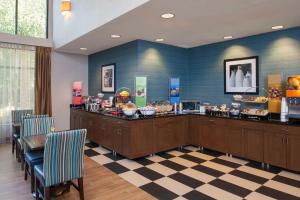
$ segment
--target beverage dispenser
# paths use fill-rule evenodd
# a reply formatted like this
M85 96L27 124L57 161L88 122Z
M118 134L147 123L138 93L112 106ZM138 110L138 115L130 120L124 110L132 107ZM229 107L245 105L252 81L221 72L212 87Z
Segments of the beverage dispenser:
M286 94L288 106L288 115L289 119L300 119L300 75L296 75L298 76L292 76L288 77L287 83Z

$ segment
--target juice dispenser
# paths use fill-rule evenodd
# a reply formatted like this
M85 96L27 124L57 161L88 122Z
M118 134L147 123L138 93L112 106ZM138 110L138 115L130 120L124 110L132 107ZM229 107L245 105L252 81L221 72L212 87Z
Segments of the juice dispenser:
M287 83L287 87L286 94L288 106L288 115L289 119L300 119L300 75L296 75L298 76L292 76L288 77Z

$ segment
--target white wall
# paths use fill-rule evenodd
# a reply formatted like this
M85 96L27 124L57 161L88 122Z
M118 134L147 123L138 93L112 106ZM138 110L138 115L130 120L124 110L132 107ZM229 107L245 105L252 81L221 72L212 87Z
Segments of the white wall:
M87 56L53 52L52 57L52 111L55 118L55 125L57 130L66 130L70 128L70 109L69 107L72 101L72 83L75 81L83 81L83 95L88 95L88 58Z
M150 0L71 0L72 6L71 12L68 15L64 16L60 13L60 6L61 0L53 0L53 30L54 44L55 48L59 48L77 38L99 27L112 20L149 1Z

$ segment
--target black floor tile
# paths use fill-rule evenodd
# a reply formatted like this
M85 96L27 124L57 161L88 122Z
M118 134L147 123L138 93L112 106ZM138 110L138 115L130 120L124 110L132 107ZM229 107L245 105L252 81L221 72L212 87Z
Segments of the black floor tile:
M125 157L122 156L118 154L115 156L114 157L113 153L110 153L106 154L102 154L105 156L115 161L121 160L125 158Z
M219 177L223 175L224 175L224 173L217 170L215 170L211 168L201 165L198 165L191 168L194 169L198 171L202 172L206 174L208 174L214 177Z
M183 197L189 200L215 200L215 199L204 194L195 190L194 190L190 192L185 194L184 196L183 194Z
M183 184L195 189L196 188L204 184L204 183L195 179L180 173L176 173L169 176L169 178L171 178Z
M241 166L240 164L235 163L221 159L217 158L214 159L209 161L211 161L219 164L233 168L237 168Z
M266 167L266 164L264 169L263 167L262 169L262 166L260 162L252 161L251 161L245 165L247 166L258 169L270 172L276 174L280 173L282 170L283 169L275 166L271 166L271 164L268 170Z
M154 163L154 162L145 158L137 158L139 159L134 159L134 161L142 165L146 166Z
M99 145L95 143L92 142L88 143L87 143L84 145L90 148L94 148L99 147Z
M259 184L263 184L268 181L268 179L253 175L254 174L250 174L239 170L235 170L229 173L230 174L236 176L240 178L241 178L254 182Z
M157 184L152 182L152 183L147 184L140 187L142 189L156 198L160 200L169 200L174 199L178 197L178 195L162 187Z
M287 200L299 200L300 198L283 192L277 190L264 186L263 186L259 188L255 191L257 192L265 195L276 199Z
M188 154L183 154L185 155L181 155L180 157L185 159L199 164L207 161L202 159L201 159Z
M161 164L167 167L179 172L180 171L181 171L187 168L187 167L181 165L176 163L169 160L165 160L161 162L158 163Z
M175 157L175 156L172 155L165 152L162 152L155 154L163 158L168 159Z
M84 151L85 155L89 157L91 157L95 156L100 155L100 154L92 149L88 149Z
M241 197L245 197L252 192L252 191L242 187L236 185L219 179L212 180L209 184L221 189L229 192Z
M117 174L123 173L131 170L129 170L129 169L121 165L116 162L112 162L112 163L105 164L104 166L112 171Z
M189 153L193 151L186 149L182 148L184 149L178 150L183 153Z
M299 188L300 188L300 181L299 181L285 177L278 175L276 176L272 179L272 180L283 183L289 185Z
M226 154L219 152L207 149L204 149L204 151L198 150L198 152L206 154L214 157L218 157Z
M137 173L147 178L152 181L154 181L163 177L164 177L163 175L157 172L145 167L140 168L135 170L133 170Z

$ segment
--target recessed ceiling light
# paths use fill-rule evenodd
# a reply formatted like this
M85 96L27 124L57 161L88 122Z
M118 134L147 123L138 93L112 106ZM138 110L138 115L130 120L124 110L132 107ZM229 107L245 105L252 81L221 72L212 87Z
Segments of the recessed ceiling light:
M161 42L165 40L163 38L159 38L154 40L157 42Z
M224 36L223 38L226 40L231 39L234 37L232 36Z
M79 49L85 51L88 49L83 47L81 48Z
M281 25L277 25L279 26L273 26L272 29L275 30L281 29L285 27Z
M111 37L112 38L120 38L121 36L116 34L112 34Z
M173 18L175 15L171 13L165 13L161 15L162 18L167 19Z

